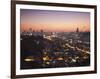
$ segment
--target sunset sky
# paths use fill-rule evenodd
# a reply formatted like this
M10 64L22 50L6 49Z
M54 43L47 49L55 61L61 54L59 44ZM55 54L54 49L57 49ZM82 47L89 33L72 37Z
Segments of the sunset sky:
M22 9L20 10L21 24L21 31L25 31L23 30L28 31L30 27L31 28L35 31L40 31L42 29L43 31L50 32L72 32L76 30L76 28L79 28L80 31L90 31L90 13L88 12L83 12L67 11L59 11L47 10L43 10L27 9Z

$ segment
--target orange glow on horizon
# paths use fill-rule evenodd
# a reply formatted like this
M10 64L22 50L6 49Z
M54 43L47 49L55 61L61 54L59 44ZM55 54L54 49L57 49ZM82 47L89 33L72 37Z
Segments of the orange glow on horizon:
M72 32L76 31L77 28L79 28L79 31L82 32L90 31L90 13L88 12L83 12L67 11L56 11L42 10L26 9L22 9L21 12L21 31L27 31L31 28L33 29L31 30L37 31L44 30L42 31L49 32Z
M90 31L90 27L89 26L91 25L85 25L81 24L84 26L80 26L80 23L79 25L69 24L58 24L54 23L56 24L44 24L46 25L42 24L21 24L21 31L28 31L30 28L35 31L39 31L42 30L46 32L72 32L76 31L76 28L79 28L79 31L82 32L89 32Z

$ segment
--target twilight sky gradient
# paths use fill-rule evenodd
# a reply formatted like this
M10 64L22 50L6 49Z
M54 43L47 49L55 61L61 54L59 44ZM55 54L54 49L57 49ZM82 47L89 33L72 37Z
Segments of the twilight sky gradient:
M77 27L78 27L80 31L90 31L90 13L88 12L83 12L67 11L59 11L47 10L43 10L27 9L21 9L20 11L21 17L20 15L21 19L21 31L25 31L24 30L28 31L29 29L30 28L31 28L36 31L40 31L41 29L47 32L71 32L75 31Z

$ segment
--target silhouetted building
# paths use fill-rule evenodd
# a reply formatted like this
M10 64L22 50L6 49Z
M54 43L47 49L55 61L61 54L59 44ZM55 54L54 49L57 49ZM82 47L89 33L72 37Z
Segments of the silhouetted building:
M79 33L79 28L77 26L76 33Z

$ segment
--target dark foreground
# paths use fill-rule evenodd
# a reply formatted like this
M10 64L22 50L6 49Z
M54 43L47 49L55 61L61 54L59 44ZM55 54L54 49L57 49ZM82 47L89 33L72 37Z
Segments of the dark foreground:
M89 32L85 32L81 33L58 33L52 34L54 33L46 34L48 33L42 34L44 33L38 34L25 34L27 35L23 34L25 33L21 34L21 58L20 56L21 60L21 69L31 69L48 68L65 67L74 67L89 66L90 64L90 34Z

